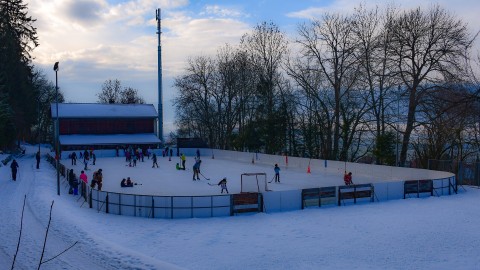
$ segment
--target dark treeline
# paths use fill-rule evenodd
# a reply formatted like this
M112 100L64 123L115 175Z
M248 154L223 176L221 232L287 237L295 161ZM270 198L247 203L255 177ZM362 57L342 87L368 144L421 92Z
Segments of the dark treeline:
M30 53L39 45L36 30L33 26L34 19L27 15L27 5L21 0L1 0L0 5L0 146L2 150L10 149L15 146L15 141L25 140L34 141L49 141L52 127L49 112L50 102L55 101L55 85L48 81L42 72L34 68ZM59 102L63 101L63 95L59 93Z
M419 8L403 10L390 6L383 9L370 9L360 6L351 14L329 13L298 26L296 40L291 42L275 23L261 23L242 37L237 47L227 44L219 48L215 56L195 56L189 59L184 74L176 78L175 85L179 92L175 102L179 137L200 137L216 148L352 161L374 161L379 164L405 164L407 160L414 160L426 168L428 159L476 159L479 147L479 87L472 66L479 59L471 59L472 44L477 36L469 32L466 24L439 6L433 6L427 10Z

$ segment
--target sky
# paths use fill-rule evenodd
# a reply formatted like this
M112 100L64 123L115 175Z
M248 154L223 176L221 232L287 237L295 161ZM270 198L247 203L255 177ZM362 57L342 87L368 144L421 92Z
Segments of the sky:
M254 26L264 21L276 23L291 41L295 40L297 26L326 12L350 12L362 2L371 7L378 5L382 7L386 2L370 0L310 0L290 1L267 0L223 1L203 0L197 1L177 0L24 0L28 5L28 13L34 18L40 45L33 52L34 64L45 73L54 83L55 79L53 64L59 60L58 82L60 90L64 93L66 101L82 103L97 102L102 83L109 79L119 79L123 86L138 89L140 95L148 103L158 105L157 76L157 52L158 38L156 31L155 9L161 8L162 28L162 59L163 81L164 134L174 131L175 112L171 101L176 95L173 79L184 72L188 58L203 55L214 55L219 48L225 44L237 45L242 35L252 30ZM427 7L437 3L468 23L473 33L479 31L480 19L477 13L480 9L480 1L464 0L452 1L446 0L432 1L399 0L392 2L404 9L420 6Z
M460 193L449 196L406 199L346 205L341 207L334 206L285 212L208 218L180 219L153 219L106 214L89 208L76 196L67 194L68 186L61 178L61 196L57 195L56 174L54 168L46 163L43 156L39 170L35 168L34 154L37 150L36 146L27 146L25 156L17 158L19 165L17 181L11 181L9 163L5 166L0 162L0 245L0 268L7 269L11 267L19 238L18 250L14 269L36 269L40 260L47 226L49 226L43 261L50 259L76 243L73 247L53 260L42 265L40 269L82 269L97 270L134 269L138 270L155 269L169 270L180 269L212 270L221 269L239 270L248 269L374 269L477 269L480 264L480 244L478 204L480 197L480 190L472 187L459 188ZM119 160L98 158L96 163L104 165ZM25 211L21 212L25 197ZM131 170L121 165L120 170ZM6 155L0 155L0 160L4 160ZM49 224L50 208L52 214Z

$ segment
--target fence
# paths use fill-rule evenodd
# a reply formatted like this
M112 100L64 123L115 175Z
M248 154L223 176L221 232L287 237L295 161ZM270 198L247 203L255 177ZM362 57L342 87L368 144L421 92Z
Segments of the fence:
M455 173L458 185L472 185L480 187L480 162L468 162L453 160L428 160L428 168L431 170L447 171L447 172Z
M302 190L292 190L261 193L255 201L251 198L237 198L240 194L193 196L162 196L129 194L101 191L94 189L82 182L79 188L80 196L89 207L101 212L120 215L170 219L179 218L195 218L229 216L241 212L243 208L256 209L260 212L277 212L299 210L314 205L321 208L325 205L337 204L341 200L349 198L340 198L340 187L321 187ZM417 170L407 175L402 175L404 180L381 182L367 184L371 190L369 194L370 202L374 196L377 201L383 201L402 198L411 193L410 186L405 187L406 180L412 180L411 176L417 177L423 172L423 179L428 180L433 191L428 194L417 188L415 197L421 197L434 195L439 196L452 194L457 192L456 185L456 178L450 174L432 171ZM68 174L65 166L59 162L59 170L62 176L67 180ZM344 169L345 163L331 162L328 167L336 171L338 166ZM386 169L376 166L364 165L368 168L361 168L354 164L349 164L358 171L377 168ZM54 158L47 154L47 159L54 167L56 163ZM362 198L356 193L353 198ZM391 171L396 168L386 168ZM425 180L414 180L419 182ZM433 177L438 175L443 177Z
M79 190L79 194L90 207L102 212L121 215L136 216L151 218L187 218L204 217L227 216L233 214L233 206L230 195L187 196L158 196L129 194L101 191L94 189L87 185L82 181L80 181ZM64 177L67 182L69 181L66 167L59 162L59 168L60 174ZM47 161L56 167L56 160L47 153ZM74 177L78 179L74 173Z
M182 218L193 218L208 217L227 216L231 215L231 195L188 196L155 196L128 194L100 191L89 188L89 203L90 207L102 212L121 215L146 217L147 218L163 218L167 219Z

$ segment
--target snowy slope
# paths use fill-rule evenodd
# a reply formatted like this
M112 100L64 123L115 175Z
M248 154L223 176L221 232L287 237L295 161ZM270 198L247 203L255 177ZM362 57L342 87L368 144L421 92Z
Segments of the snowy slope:
M0 213L0 269L10 269L18 240L23 199L27 196L21 241L14 269L36 269L41 255L50 206L54 199L52 218L44 259L49 259L78 241L74 247L55 259L42 265L41 269L285 269L476 269L480 263L480 244L478 204L480 197L480 190L471 187L457 195L422 199L413 199L289 212L218 218L171 220L158 220L102 214L81 204L76 197L67 194L65 187L62 183L61 197L56 195L56 172L43 160L39 171L34 168L34 148L27 148L27 155L19 160L20 170L17 182L10 180L9 166L0 166L0 199L2 206Z

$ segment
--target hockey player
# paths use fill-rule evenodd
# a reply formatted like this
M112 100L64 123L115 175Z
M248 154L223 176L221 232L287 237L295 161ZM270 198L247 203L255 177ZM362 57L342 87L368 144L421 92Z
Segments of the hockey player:
M193 178L194 182L196 180L200 180L199 176L200 170L201 161L199 158L195 163L193 167Z
M225 190L227 194L229 193L227 187L227 180L225 176L218 184L220 187L221 185L221 191L222 195L224 190Z
M347 173L349 174L345 173L344 178L345 185L349 185L353 184L352 177L352 172Z
M280 182L280 175L279 177L280 167L279 169L278 164L275 164L274 168L275 176L275 182L281 183Z

